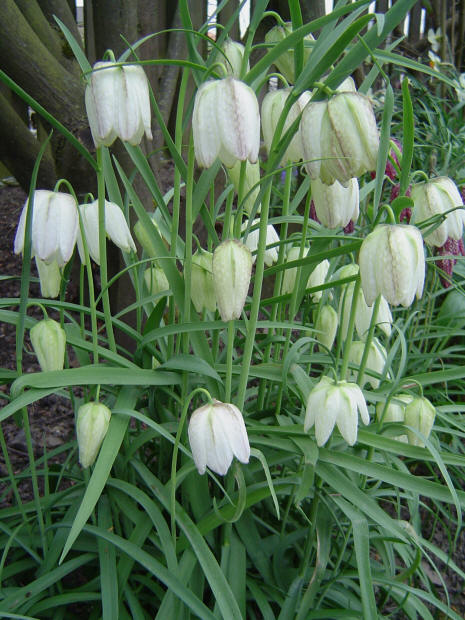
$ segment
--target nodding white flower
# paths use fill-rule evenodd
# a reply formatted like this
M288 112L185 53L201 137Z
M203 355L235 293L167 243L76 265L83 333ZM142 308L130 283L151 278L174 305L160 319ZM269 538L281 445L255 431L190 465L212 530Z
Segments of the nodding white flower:
M315 322L316 340L328 349L332 349L337 331L338 325L338 317L336 311L332 306L326 304L319 308L317 318Z
M78 216L77 205L73 197L69 194L44 190L35 190L33 198L33 209L31 241L32 245L32 256L48 264L56 262L58 267L62 267L69 261L74 250L78 228ZM14 243L14 250L15 254L23 253L24 247L26 219L29 203L29 198L23 208L18 225Z
M411 196L414 202L411 222L417 224L434 216L447 213L443 222L432 232L424 237L427 244L442 248L448 238L456 240L462 239L465 220L465 208L455 208L464 206L461 195L455 183L449 177L438 177L427 182L416 184L411 188Z
M405 419L405 413L406 405L414 399L410 394L404 393L399 393L392 398L386 406L384 402L378 402L376 406L376 414L378 421L383 423L394 422L404 423ZM393 436L393 438L399 441L406 443L408 440L407 434Z
M250 456L250 447L243 417L240 411L235 405L215 400L195 410L190 419L188 429L188 435L194 461L199 473L204 474L207 466L218 475L226 475L234 456L243 463L248 463Z
M213 279L213 253L203 250L198 250L192 257L191 282L191 298L197 312L201 313L204 309L213 312L216 310L216 298Z
M425 257L422 237L419 229L411 225L398 225L380 224L365 239L362 244L359 255L361 283L367 305L371 306L380 292L391 305L397 305L401 304L405 307L410 306L415 296L419 299L422 295L425 275Z
M203 167L210 167L218 156L226 167L232 168L238 160L242 161L249 160L252 164L257 161L260 142L260 118L257 98L253 90L246 84L232 77L219 80L213 80L203 83L198 90L195 97L192 124L195 154L198 164Z
M266 240L266 248L264 257L264 261L267 266L270 266L278 260L278 247L267 247L279 243L280 239L278 234L274 227L270 224L267 225ZM250 227L257 227L253 230L250 230L244 242L251 252L254 253L258 249L259 235L259 227L260 219L254 219ZM248 222L244 222L242 226L242 232L248 227ZM251 256L254 264L256 260L256 255Z
M278 69L290 84L295 84L296 76L295 76L294 53L294 46L292 46L273 61ZM265 43L275 45L279 43L292 33L293 31L291 22L285 22L284 25L277 25L270 30L265 35ZM312 46L315 40L312 34L308 33L304 38L304 51L303 66L305 66L309 59L312 50Z
M162 268L157 266L146 269L144 272L144 280L150 295L156 295L162 292L170 290L169 282Z
M218 55L217 59L224 64L227 74L236 78L240 78L245 48L242 44L227 37L221 48L225 56ZM249 62L247 60L246 67L246 72L248 72L250 68Z
M423 397L415 397L406 405L405 412L405 424L420 432L427 440L429 438L434 422L436 414L436 410L430 401ZM407 428L407 434L409 443L414 446L425 447L425 442L413 431Z
M429 28L427 34L427 38L433 52L438 52L440 48L440 44L442 37L441 27L435 30L431 28Z
M311 181L311 191L316 213L319 220L323 225L330 229L343 228L351 221L356 222L359 215L359 186L357 178L353 178L348 181L347 186L343 186L337 181L330 185L325 184L319 179L315 179Z
M325 283L326 277L328 273L330 265L329 261L325 259L317 264L310 275L307 282L307 288L312 288L317 287ZM322 290L311 293L311 297L314 302L319 302L323 294Z
M260 175L260 167L258 161L252 164L246 159L245 170L245 174L242 191L244 200L243 205L245 211L249 217L254 207L256 199L259 193ZM241 162L238 160L232 168L227 168L227 172L229 177L232 182L237 193L239 193L240 187L240 178ZM255 213L260 214L261 206L259 203Z
M61 273L56 260L48 264L36 257L35 260L39 276L41 295L46 298L55 298L59 295L61 283Z
M361 390L357 384L344 381L335 381L327 377L323 377L310 393L308 400L304 425L304 430L307 431L315 425L315 435L318 447L323 446L328 440L336 424L344 440L350 445L354 445L357 439L358 425L358 412L365 426L369 423L369 415L365 399Z
M358 337L363 341L366 339L371 322L374 306L368 306L361 288L360 287L356 303L355 318L355 326ZM346 340L355 287L355 281L342 285L338 314L341 325L341 336L343 341ZM391 333L392 316L389 305L384 297L381 297L376 320L376 325L389 337ZM342 279L359 274L359 265L351 264L343 267L336 272L333 277L334 280Z
M296 282L297 272L298 267L293 267L289 268L286 268L284 272L281 288L281 294L283 295L292 293ZM300 253L300 248L296 247L291 247L287 253L286 262L291 262L299 259ZM304 248L302 258L306 257L310 248Z
M386 363L387 353L383 345L379 342L377 338L373 338L370 344L366 364L366 370L371 372L364 373L359 384L362 389L368 382L372 389L377 389L380 384L380 380L375 375L382 375ZM349 358L349 362L358 367L360 366L366 345L364 341L353 341L350 347ZM349 379L355 382L359 371L349 371Z
M30 337L33 348L39 362L42 372L63 370L66 342L66 336L65 332L59 323L51 319L47 318L36 323L30 330Z
M379 146L379 137L376 121L370 100L357 92L338 92L327 101L310 102L302 113L301 134L307 171L311 179L320 178L323 183L330 185L337 181L345 186L351 178L357 177L368 171L375 170Z
M133 240L128 226L121 208L117 204L105 200L105 227L107 235L123 252L136 251L136 247ZM91 258L98 264L100 264L98 208L98 200L91 203L79 205L79 209L81 216L88 250ZM78 248L81 262L85 262L84 251L81 232L79 229L77 240Z
M79 460L83 468L87 468L94 463L104 438L107 432L111 416L111 412L109 408L98 402L90 402L79 407L76 423L76 432L79 450Z
M252 256L248 247L238 240L229 239L221 243L215 250L213 254L213 278L215 293L219 311L223 321L227 321L240 318L246 299L251 278L252 262Z
M277 90L268 92L263 99L261 110L261 116L264 139L268 154L270 153L271 146L278 122L287 100L291 92L291 89L279 89ZM305 90L291 107L286 117L281 134L282 137L289 128L301 115L303 110L311 98L311 93ZM299 127L291 140L281 160L281 165L285 165L288 162L297 162L304 158L302 140Z
M85 91L85 101L88 118L94 143L98 147L102 145L110 146L117 137L134 145L139 145L144 133L148 139L152 139L150 101L148 81L143 68L137 65L119 66L109 60L95 63Z

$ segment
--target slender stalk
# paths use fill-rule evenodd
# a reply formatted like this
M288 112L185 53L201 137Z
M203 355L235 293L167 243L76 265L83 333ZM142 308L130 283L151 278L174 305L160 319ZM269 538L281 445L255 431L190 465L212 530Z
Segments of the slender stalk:
M234 348L235 325L234 320L228 321L227 334L227 352L226 367L225 390L225 402L229 403L231 400L232 369L233 352Z
M345 344L341 368L339 376L340 380L345 380L348 368L350 350L352 342L355 323L356 310L359 294L361 283L360 277L358 277L355 283L352 299L351 309Z
M97 158L98 170L97 174L98 192L98 214L99 236L100 277L103 309L105 325L109 346L112 351L116 353L116 344L114 336L109 297L107 265L106 244L105 209L105 181L103 167L103 147L97 147Z

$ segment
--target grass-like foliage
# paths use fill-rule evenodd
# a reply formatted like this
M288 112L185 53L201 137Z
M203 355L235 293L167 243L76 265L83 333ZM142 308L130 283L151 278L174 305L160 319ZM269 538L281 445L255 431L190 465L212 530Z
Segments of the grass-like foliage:
M186 619L290 619L461 618L449 600L445 568L465 577L452 558L462 526L464 447L464 267L460 265L464 207L450 189L436 188L444 211L422 211L422 186L438 174L463 184L464 132L456 117L463 113L452 73L401 58L390 36L415 1L397 0L385 15L368 14L369 1L339 2L331 14L303 25L298 1L289 0L292 23L284 26L274 13L279 35L258 39L268 2L257 0L240 54L226 47L228 30L219 28L216 42L207 42L208 25L194 32L187 0L180 2L189 58L183 59L174 131L170 134L157 107L158 92L150 92L151 120L165 135L164 159L175 164L170 190L161 189L151 166L155 156L138 145L143 126L123 142L133 166L123 165L111 150L110 141L122 138L123 122L111 139L97 137L96 155L75 144L96 170L98 195L59 221L61 233L72 220L81 242L72 259L41 248L57 232L37 220L49 195L34 192L39 160L32 179L28 214L25 218L20 299L0 299L0 321L16 325L18 373L1 373L11 385L0 421L13 417L24 429L30 460L23 472L14 474L3 433L0 440L8 475L2 481L0 520L0 616L21 618ZM27 408L51 393L62 397L76 413L77 438L43 455L34 454ZM255 164L253 102L267 95L271 78L287 91L278 112L261 109L262 144ZM114 62L142 101L140 41ZM336 199L327 193L334 160L358 179L354 192L340 184ZM107 235L123 249L124 268L115 276L108 276L105 222ZM35 303L58 320L42 341L28 310ZM23 348L29 330L42 367L42 372L23 372ZM331 106L348 94L347 110L312 121L308 106ZM89 83L97 83L105 69L94 71L61 24ZM376 144L375 159L354 173L355 150L368 148L365 141ZM323 134L342 115L348 138L333 137L322 151ZM79 302L70 302L65 289L81 258ZM43 298L30 298L31 261L38 260ZM111 305L109 293L123 275L126 283L118 314ZM366 77L356 92L345 80L361 66ZM401 87L393 89L385 72L388 65L402 76ZM66 131L29 97L25 99L58 131ZM116 225L103 200L115 203L124 222ZM32 480L32 500L21 495L23 479ZM432 539L439 528L449 547L437 547ZM292 154L307 139L304 128L317 131L295 158ZM357 120L351 102L362 100L365 112ZM54 190L74 195L73 188L63 180ZM235 65L237 85L225 79ZM446 242L431 244L446 229ZM4 77L17 94L28 96ZM314 179L316 167L327 179Z

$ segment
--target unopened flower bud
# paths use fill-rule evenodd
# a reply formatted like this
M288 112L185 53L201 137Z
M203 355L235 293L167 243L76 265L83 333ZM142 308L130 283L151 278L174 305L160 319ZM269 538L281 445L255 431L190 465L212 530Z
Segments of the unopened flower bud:
M35 260L40 281L40 288L42 297L49 298L55 298L59 295L61 283L61 274L56 260L48 264L36 257Z
M198 250L192 257L191 284L191 298L197 312L201 313L204 309L213 312L216 310L216 298L213 280L213 254L203 250Z
M47 318L36 323L30 330L30 337L33 348L39 362L42 372L63 370L66 342L66 336L65 332L59 323L51 319Z
M411 402L413 398L410 394L400 393L401 394L396 394L386 406L384 402L378 402L376 406L376 415L379 422L387 423L392 422L404 423L405 419L405 409L407 404ZM406 434L394 436L394 439L406 443L408 439Z
M193 459L200 475L205 473L207 465L212 471L220 475L226 475L234 456L243 463L249 463L250 449L247 433L242 414L235 405L214 400L214 401L195 410L191 417L188 428L188 433Z
M245 176L243 184L243 196L244 200L243 205L245 211L249 217L255 205L256 199L259 193L260 175L260 167L258 161L252 164L246 159L245 168ZM240 179L241 161L238 160L232 168L227 168L228 175L233 184L236 191L238 193L240 189ZM261 209L260 203L257 207L256 213L259 214Z
M76 424L76 431L79 450L79 460L83 468L87 468L94 463L103 440L107 432L111 416L111 412L109 408L102 404L97 402L90 402L79 407Z
M217 58L225 64L227 74L239 79L240 77L245 48L241 43L228 38L223 42L222 49L224 56L220 55ZM246 63L246 72L250 70L249 62Z
M289 83L294 84L296 79L295 73L294 56L294 45L281 54L278 58L273 61L275 65ZM279 43L292 33L292 22L285 22L284 25L277 25L265 34L265 42L270 45L271 43L275 45ZM308 62L311 52L311 46L315 40L313 36L309 33L304 38L304 55L303 62L304 66Z
M368 383L374 389L379 388L380 380L374 375L381 375L384 369L386 363L387 353L385 349L377 339L374 337L370 344L366 364L366 370L371 372L364 373L359 384L363 388ZM349 354L349 362L355 366L360 367L366 345L362 340L352 342ZM349 378L355 382L358 374L357 370L349 373Z
M167 291L170 289L169 283L164 272L162 268L158 267L152 267L145 270L144 275L144 280L150 295L156 295L162 292Z
M248 292L251 277L252 263L252 256L250 250L241 241L229 239L221 243L215 250L213 256L213 277L215 293L219 311L223 321L227 321L240 318Z
M298 267L291 267L285 269L282 282L281 291L283 295L292 293L294 289L296 283L297 271ZM292 262L299 259L300 253L300 248L296 247L291 247L287 254L286 261L287 263ZM303 252L302 259L308 254L309 248L305 248Z
M434 422L436 414L436 410L430 401L423 397L416 397L405 407L405 424L413 428L421 433L425 439L429 438ZM423 440L413 431L408 429L407 433L409 444L421 447L425 447Z
M337 313L333 307L327 304L319 308L315 326L316 337L319 343L320 343L328 349L331 349L334 343L338 325L338 318Z
M373 304L377 296L381 293L390 305L397 305L401 304L405 307L410 306L415 296L421 298L423 291L425 272L425 257L422 237L419 229L411 225L398 225L380 224L364 240L360 249L359 260L362 289L368 306Z

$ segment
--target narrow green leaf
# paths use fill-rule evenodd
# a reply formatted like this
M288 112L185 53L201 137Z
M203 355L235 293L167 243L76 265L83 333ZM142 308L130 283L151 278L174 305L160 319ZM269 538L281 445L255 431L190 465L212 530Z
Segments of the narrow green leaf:
M119 617L118 608L118 577L116 567L116 555L114 546L99 537L98 544L101 590L102 614L103 620L112 620ZM111 532L113 528L113 522L108 497L102 495L98 504L98 526Z

